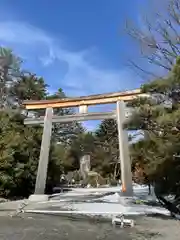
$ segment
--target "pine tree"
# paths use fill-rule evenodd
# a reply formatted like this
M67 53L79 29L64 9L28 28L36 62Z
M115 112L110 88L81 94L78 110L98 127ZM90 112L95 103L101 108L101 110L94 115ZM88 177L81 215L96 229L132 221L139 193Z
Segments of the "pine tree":
M135 111L130 120L125 125L128 129L143 130L145 134L144 139L139 142L135 143L131 146L131 153L134 165L138 163L144 172L144 175L148 181L155 182L160 190L175 193L179 192L180 184L179 176L180 172L180 163L178 158L180 151L180 124L180 113L179 109L180 103L180 59L177 58L176 64L166 78L162 79L158 79L142 86L142 91L151 94L151 98L137 99L129 103L130 107L135 107Z

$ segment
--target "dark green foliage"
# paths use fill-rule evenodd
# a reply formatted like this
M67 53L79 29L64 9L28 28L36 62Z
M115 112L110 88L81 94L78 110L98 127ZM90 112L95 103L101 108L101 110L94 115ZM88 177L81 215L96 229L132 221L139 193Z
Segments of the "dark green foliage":
M40 151L42 132L42 126L37 127L25 126L23 122L25 116L21 104L23 100L39 100L49 98L63 98L66 96L60 88L57 93L53 95L48 95L47 87L48 87L43 78L40 78L33 74L22 74L19 64L17 69L18 58L13 55L11 51L5 49L1 52L8 54L10 60L16 61L15 63L9 61L8 66L5 66L7 70L5 74L1 74L1 81L3 89L0 100L1 107L0 116L0 196L11 198L28 197L34 190L37 169ZM59 183L60 176L63 171L66 171L68 159L67 156L67 142L70 142L75 139L79 132L83 132L83 129L80 124L74 123L73 124L64 126L55 126L51 143L48 172L47 187L47 191L51 191L53 186ZM55 114L63 115L73 111L70 109L55 109ZM44 115L44 110L39 110L31 113L35 115ZM62 136L66 138L65 145L58 144L59 139L62 139ZM19 75L12 75L13 70L19 71ZM4 70L4 65L1 69L3 73ZM8 83L8 90L6 92ZM5 104L10 102L12 104Z
M23 74L18 80L14 82L10 90L11 90L11 94L21 103L21 101L26 100L41 100L46 98L47 94L47 89L48 85L45 82L43 78L39 78L34 74Z
M14 55L11 49L0 47L0 109L6 108L8 107L12 107L13 103L12 98L12 96L10 92L10 87L14 82L16 78L20 75L20 64L21 62L19 58Z
M180 172L180 162L178 157L180 152L180 113L179 109L180 99L179 91L180 87L180 62L178 58L176 63L172 70L166 78L156 80L142 86L143 91L151 93L151 98L147 99L138 99L128 104L131 106L136 107L136 109L132 117L125 125L125 127L136 130L142 129L145 135L144 139L131 145L131 154L134 170L135 173L138 167L143 171L144 181L155 182L158 187L159 191L169 193L176 193L180 191L180 180L179 176Z
M118 136L117 125L116 121L114 119L110 119L108 120L104 120L99 126L95 133L96 139L96 148L94 154L94 160L93 165L97 172L98 171L104 177L108 177L113 174L113 178L119 178L120 174L120 165L118 164L119 154Z
M23 125L23 116L19 112L7 111L1 111L0 114L1 123L0 124L0 133L1 131L0 140L0 175L1 173L0 182L0 195L7 197L13 197L17 196L21 197L26 196L26 197L33 191L36 171L37 167L40 146L41 140L42 130L39 128L30 128Z

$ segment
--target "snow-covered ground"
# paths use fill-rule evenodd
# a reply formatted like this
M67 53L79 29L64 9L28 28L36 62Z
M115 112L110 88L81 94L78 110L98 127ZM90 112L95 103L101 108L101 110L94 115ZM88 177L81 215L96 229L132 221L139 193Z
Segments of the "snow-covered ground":
M108 217L112 217L112 215L116 215L123 214L126 216L131 215L139 215L156 214L169 215L169 211L161 207L147 205L143 203L139 204L135 203L139 200L146 200L146 202L156 202L156 198L152 187L152 193L149 197L148 192L149 191L148 186L141 186L135 184L133 187L134 197L130 198L123 197L121 193L121 186L114 187L94 188L76 188L71 191L66 193L56 194L52 197L52 208L57 209L55 211L64 209L74 211L78 213L90 215L102 215Z

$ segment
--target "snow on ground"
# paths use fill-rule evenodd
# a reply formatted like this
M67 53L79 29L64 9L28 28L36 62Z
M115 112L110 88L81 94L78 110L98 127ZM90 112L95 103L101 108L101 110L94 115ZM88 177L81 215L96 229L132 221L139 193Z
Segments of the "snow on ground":
M100 203L83 203L77 204L79 203L74 203L72 204L67 206L65 205L62 207L65 209L73 210L83 214L96 215L110 216L114 215L118 215L122 214L126 216L139 215L161 214L164 215L169 216L169 211L168 211L165 209L158 207L151 207L146 205L132 206L126 206L122 204L118 204Z
M122 214L127 215L137 215L156 214L169 215L169 211L161 207L156 207L143 204L136 204L132 201L139 199L149 201L157 201L153 190L151 187L152 193L149 197L148 192L149 191L148 186L133 185L133 189L134 195L132 198L126 198L122 196L121 191L121 186L114 187L96 188L75 188L70 192L60 194L50 201L52 201L52 207L57 208L66 209L77 211L85 214L92 215L100 215L109 216Z

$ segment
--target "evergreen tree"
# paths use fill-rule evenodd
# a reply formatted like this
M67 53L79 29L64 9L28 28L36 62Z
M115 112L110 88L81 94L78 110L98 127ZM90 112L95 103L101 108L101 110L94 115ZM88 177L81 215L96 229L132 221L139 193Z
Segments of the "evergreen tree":
M179 110L180 100L180 59L177 58L176 64L166 78L156 80L142 86L142 91L151 94L151 98L137 99L129 103L130 106L136 108L129 122L124 126L130 129L139 130L139 129L144 131L144 139L139 142L135 143L131 146L131 151L133 162L137 164L144 172L147 181L156 182L156 186L162 191L166 191L169 193L179 193L180 183L179 177L180 171L180 164L179 160L180 146L179 142L180 140L180 114Z
M9 107L7 106L12 106L14 101L13 102L12 96L10 93L10 89L12 85L13 82L19 77L20 71L20 62L21 62L20 58L16 57L12 51L11 49L0 47L0 109Z
M25 117L22 102L24 100L39 100L57 97L66 97L61 88L58 92L57 96L49 96L48 93L47 85L43 79L38 77L34 74L29 73L25 75L18 64L18 68L12 68L11 66L13 62L8 62L8 66L6 65L1 68L4 75L1 75L1 87L2 85L0 120L0 195L6 197L27 197L34 191L36 175L39 158L42 134L42 126L33 127L35 126L25 126L23 122ZM64 163L68 162L66 146L65 147L65 153L62 149L62 146L57 144L58 137L64 136L68 136L69 141L72 140L72 131L74 136L78 135L82 128L81 125L75 125L71 124L64 127L56 126L56 130L53 135L51 141L51 147L50 151L48 172L47 189L49 192L49 187L58 183L61 174L67 166ZM18 58L12 54L12 52L8 50L3 51L9 56L11 60L13 59L17 60ZM44 110L32 111L32 116L44 115ZM68 110L55 109L55 113L63 115L66 114ZM22 74L14 75L16 74L10 75L15 69ZM8 103L11 98L11 104L5 104ZM11 76L12 81L8 81ZM7 87L9 91L5 91Z

